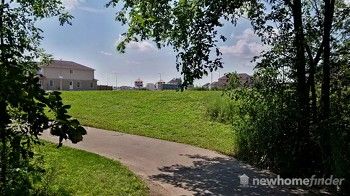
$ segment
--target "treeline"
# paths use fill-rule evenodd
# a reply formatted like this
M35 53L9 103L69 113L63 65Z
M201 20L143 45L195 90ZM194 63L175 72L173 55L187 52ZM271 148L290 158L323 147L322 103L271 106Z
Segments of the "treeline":
M334 175L348 178L342 188L343 192L349 185L349 160L350 156L349 129L349 43L350 29L349 4L341 0L286 0L276 1L245 0L229 1L225 0L209 1L163 1L151 2L143 0L135 3L126 1L123 7L117 13L117 20L129 26L124 38L118 46L119 51L124 52L126 43L136 40L152 39L158 47L171 46L177 54L176 65L184 77L184 86L191 84L197 79L223 66L219 43L226 40L225 36L219 34L218 28L228 23L235 25L242 16L249 19L255 32L267 46L267 50L257 57L256 76L259 82L252 88L237 88L227 91L230 98L241 102L238 112L241 119L236 127L238 155L260 166L272 169L286 175L305 176L312 174L320 176ZM116 6L119 0L111 0L108 6Z

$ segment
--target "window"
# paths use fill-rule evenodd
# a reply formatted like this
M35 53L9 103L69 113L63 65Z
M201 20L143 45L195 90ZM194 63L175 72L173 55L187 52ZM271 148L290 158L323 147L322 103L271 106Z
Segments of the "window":
M70 70L70 74L73 74L73 70Z
M93 83L90 84L91 88L93 88Z
M51 80L50 79L49 84L51 87L55 85L54 84L53 80Z
M77 86L79 89L80 85L80 82L77 82Z

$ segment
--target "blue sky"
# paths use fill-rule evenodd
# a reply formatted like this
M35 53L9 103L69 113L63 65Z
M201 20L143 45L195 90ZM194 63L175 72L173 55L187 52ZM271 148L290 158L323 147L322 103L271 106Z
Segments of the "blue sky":
M123 26L118 22L114 20L115 16L116 8L105 8L104 6L107 0L63 0L66 7L74 17L72 26L66 25L60 27L57 18L47 19L40 22L39 25L44 32L44 39L41 46L56 59L71 60L86 65L95 69L95 78L99 80L98 84L104 84L115 85L115 73L117 73L118 81L118 86L125 85L132 86L134 80L140 78L146 83L153 83L159 80L159 73L161 73L163 80L167 81L175 77L180 77L180 73L177 72L175 65L175 55L170 48L157 49L152 42L148 41L130 43L127 47L125 54L121 54L116 51L116 45L122 33L126 31L127 27ZM230 39L220 45L223 55L224 68L219 71L212 73L214 82L219 76L231 71L243 72L251 74L254 66L250 61L254 55L257 55L263 48L258 39L254 34L248 20L241 20L236 27L227 24L219 31ZM210 74L209 76L195 82L196 85L200 85L210 82Z

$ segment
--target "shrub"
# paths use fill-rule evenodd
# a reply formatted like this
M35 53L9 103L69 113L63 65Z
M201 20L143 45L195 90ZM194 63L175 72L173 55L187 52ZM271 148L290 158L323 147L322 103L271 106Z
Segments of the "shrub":
M350 165L350 139L349 132L350 118L349 99L350 95L349 90L342 90L336 95L335 93L332 97L333 108L332 117L328 122L311 124L310 130L302 140L296 133L298 122L297 117L295 92L292 87L286 85L282 88L264 81L265 84L269 84L269 87L256 85L254 88L234 88L224 93L222 97L208 106L207 112L211 119L217 121L225 123L231 123L234 130L235 136L234 147L235 155L241 159L261 168L266 168L285 176L309 177L315 175L322 177L327 174L323 173L324 164L330 164L332 173L336 177L348 179L350 175L349 169ZM320 135L323 130L331 132L331 143L332 155L329 159L329 163L322 161L322 153L320 145ZM298 147L303 147L304 157L302 164L299 163L300 156ZM349 181L346 179L343 189L348 186Z
M208 116L209 116L211 120L216 121L227 124L232 124L236 119L237 121L237 109L239 105L238 101L231 100L228 96L222 95L224 96L218 97L214 100L214 101L209 104L208 104L206 112Z

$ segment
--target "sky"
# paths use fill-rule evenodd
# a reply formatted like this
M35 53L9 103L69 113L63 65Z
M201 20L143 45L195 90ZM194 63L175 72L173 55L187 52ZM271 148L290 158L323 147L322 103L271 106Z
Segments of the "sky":
M127 46L126 53L122 54L116 51L116 46L122 33L127 30L127 26L122 26L119 22L114 20L117 8L105 8L105 5L108 0L62 0L67 9L74 17L71 25L60 26L57 18L45 19L39 22L38 26L44 31L43 36L42 47L56 59L67 60L82 64L95 69L95 77L98 81L98 84L107 85L120 86L126 85L133 86L134 81L139 78L146 83L154 83L161 78L166 82L176 77L181 77L181 74L176 70L175 59L175 53L169 48L157 49L152 41L132 42ZM254 33L248 20L241 19L235 27L227 23L218 31L229 39L225 43L220 43L219 47L223 53L224 68L212 73L212 81L216 80L225 73L236 71L239 73L253 74L254 64L250 62L255 55L259 54L264 48L260 43L259 39ZM195 80L195 85L202 85L211 81L210 73L209 75L200 80Z

